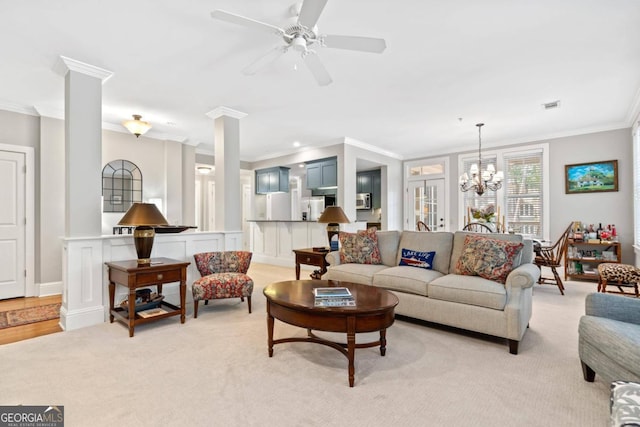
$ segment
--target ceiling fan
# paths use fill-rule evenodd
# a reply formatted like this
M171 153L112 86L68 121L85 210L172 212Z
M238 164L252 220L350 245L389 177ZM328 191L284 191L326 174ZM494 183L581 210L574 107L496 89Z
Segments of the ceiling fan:
M212 18L268 32L282 38L285 43L271 50L244 69L243 74L252 75L273 62L290 49L300 53L306 65L320 86L325 86L332 82L331 77L313 48L317 46L375 53L382 53L386 47L385 39L355 36L333 35L319 35L316 24L328 0L304 0L301 6L295 5L291 8L293 16L297 16L297 21L293 24L284 29L273 25L218 9L210 13Z

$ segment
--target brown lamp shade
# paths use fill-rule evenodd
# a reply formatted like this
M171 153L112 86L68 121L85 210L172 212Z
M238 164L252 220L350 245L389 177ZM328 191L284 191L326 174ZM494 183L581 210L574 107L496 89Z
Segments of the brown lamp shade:
M164 225L168 225L167 221L154 203L134 203L117 225L136 226L133 236L138 259L138 264L142 266L146 265L150 265L151 261L150 257L154 239L155 233L153 226Z
M330 206L325 208L325 209L320 216L317 221L320 223L338 224L341 223L351 223L343 211L340 206Z
M337 236L339 232L339 223L349 223L349 220L343 211L339 206L329 206L324 210L318 219L318 223L327 223L327 230L329 243L331 250L338 250L338 245Z
M133 204L119 222L118 225L133 226L147 226L168 225L167 221L154 203L134 203Z

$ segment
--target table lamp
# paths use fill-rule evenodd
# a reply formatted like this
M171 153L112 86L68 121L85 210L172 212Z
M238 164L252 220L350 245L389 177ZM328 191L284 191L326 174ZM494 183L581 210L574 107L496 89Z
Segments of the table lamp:
M339 223L348 223L350 222L342 209L338 206L329 206L324 210L318 219L318 223L327 223L327 230L329 242L331 250L338 250L338 243ZM333 240L334 236L336 240Z
M163 225L168 225L167 221L154 203L134 203L133 204L119 222L118 225L131 226L136 226L133 234L135 246L138 258L138 265L150 265L151 259L150 257L155 234L154 226Z

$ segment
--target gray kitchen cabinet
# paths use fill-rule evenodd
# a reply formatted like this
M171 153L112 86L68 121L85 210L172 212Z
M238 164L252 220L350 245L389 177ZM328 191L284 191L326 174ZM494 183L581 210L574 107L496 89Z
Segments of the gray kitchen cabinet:
M337 158L333 157L333 158L324 159L306 163L306 189L314 189L326 187L337 187Z
M278 192L289 192L289 168L285 167L272 167L255 171L255 194L264 194Z

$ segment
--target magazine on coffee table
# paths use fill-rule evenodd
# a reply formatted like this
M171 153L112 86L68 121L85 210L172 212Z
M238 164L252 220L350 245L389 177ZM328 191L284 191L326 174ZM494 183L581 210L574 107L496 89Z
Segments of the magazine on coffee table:
M315 307L339 307L352 306L356 306L355 300L353 296L349 297L339 297L317 298L315 299L314 304Z
M313 292L316 299L321 298L319 299L326 298L337 298L352 297L351 293L349 289L344 287L323 287L319 288L314 288Z

